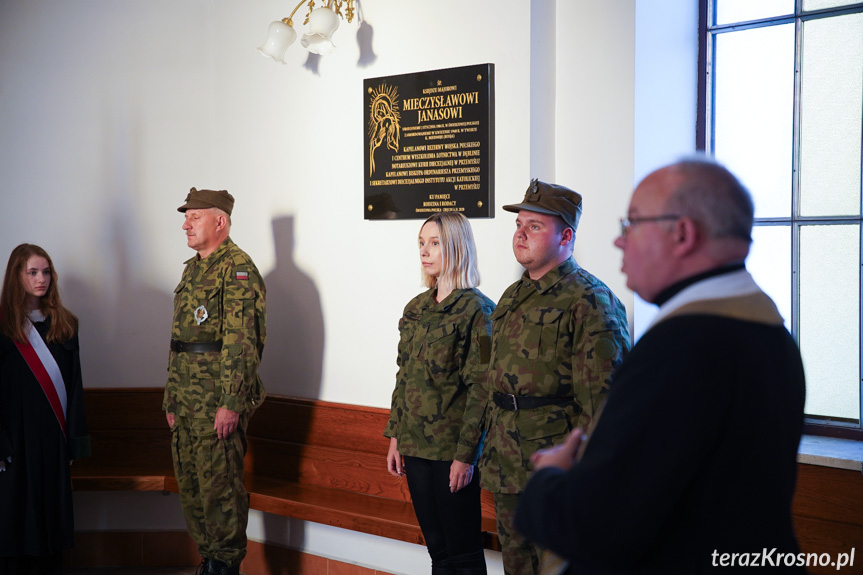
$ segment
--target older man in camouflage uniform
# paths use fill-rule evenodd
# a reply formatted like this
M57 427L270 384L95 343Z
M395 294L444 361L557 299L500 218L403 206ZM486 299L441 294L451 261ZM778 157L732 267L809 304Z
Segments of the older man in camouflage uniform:
M518 214L513 239L513 254L526 270L522 278L504 292L493 315L492 351L488 382L490 401L487 417L488 439L481 465L482 486L493 493L506 575L525 575L539 572L539 550L514 531L514 516L519 497L527 482L533 452L565 441L568 432L578 427L588 428L608 389L611 373L631 345L624 306L604 283L579 266L572 257L575 233L582 211L582 196L568 188L533 180L522 203L502 207Z
M246 449L246 429L252 413L266 396L258 371L266 335L265 284L251 258L233 243L229 236L234 198L226 191L192 189L178 211L186 213L183 228L187 235L187 244L198 254L186 262L182 278L175 291L171 349L163 407L172 430L172 453L181 502L189 533L196 542L202 559L201 570L205 575L239 575L239 566L246 553L246 531L249 501L244 485L243 459Z

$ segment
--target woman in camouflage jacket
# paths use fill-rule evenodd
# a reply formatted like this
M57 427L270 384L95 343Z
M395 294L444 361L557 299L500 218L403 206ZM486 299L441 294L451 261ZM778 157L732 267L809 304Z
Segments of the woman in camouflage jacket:
M399 324L398 371L390 418L384 435L391 439L387 460L389 473L398 476L406 475L413 504L432 562L432 575L480 575L486 573L481 534L480 486L474 470L482 448L484 434L481 425L483 405L483 383L490 355L491 314L495 304L475 287L479 284L474 241L469 221L459 213L446 212L433 215L424 222L418 235L423 282L429 289L408 302Z

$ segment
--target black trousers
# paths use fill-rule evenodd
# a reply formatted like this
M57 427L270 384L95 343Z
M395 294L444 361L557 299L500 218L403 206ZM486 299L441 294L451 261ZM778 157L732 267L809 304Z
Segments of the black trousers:
M55 555L46 557L23 556L13 557L0 557L0 575L58 575L62 573L63 556L62 552Z
M449 472L452 461L437 461L405 456L405 469L408 485L416 515L423 534L432 563L433 572L443 573L452 571L467 574L485 573L486 569L481 532L481 514L479 476L475 473L470 484L456 493L451 493L449 486Z

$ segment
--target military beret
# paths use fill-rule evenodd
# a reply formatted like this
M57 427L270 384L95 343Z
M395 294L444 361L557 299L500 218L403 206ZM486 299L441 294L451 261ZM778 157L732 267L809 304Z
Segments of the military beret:
M560 216L568 226L575 231L582 213L582 196L576 192L563 186L543 182L533 178L526 192L522 203L518 204L504 205L503 209L510 212L517 212L524 210Z
M205 209L214 207L218 208L231 215L234 204L234 197L225 190L198 190L192 187L186 197L184 205L176 209L180 212L184 212L189 209Z

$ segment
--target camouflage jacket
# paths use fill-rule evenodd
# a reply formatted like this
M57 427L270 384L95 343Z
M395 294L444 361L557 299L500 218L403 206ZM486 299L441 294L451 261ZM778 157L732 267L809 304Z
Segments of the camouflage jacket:
M475 465L482 449L483 435L481 424L484 401L475 399L468 401L469 396L483 392L483 380L487 373L490 349L491 314L495 304L477 289L455 290L440 303L435 302L433 289L417 296L407 304L399 324L400 338L397 360L398 369L390 416L384 435L397 438L399 451L404 455L442 461L457 459Z
M571 257L537 281L531 280L527 273L504 292L493 315L492 354L488 379L487 445L480 465L482 486L493 492L518 493L525 487L530 467L530 456L537 450L561 443L572 428L589 426L608 390L611 374L631 345L624 306L605 284L579 266ZM502 409L490 399L494 392L524 396L555 396L572 397L573 403L510 411Z
M163 404L165 411L184 417L213 417L220 406L241 413L252 412L266 396L258 371L266 335L265 285L256 267L249 256L227 238L213 254L201 260L196 256L186 261L181 281L175 290L173 324L170 338L184 342L222 342L221 351L195 353L170 351L168 375Z

